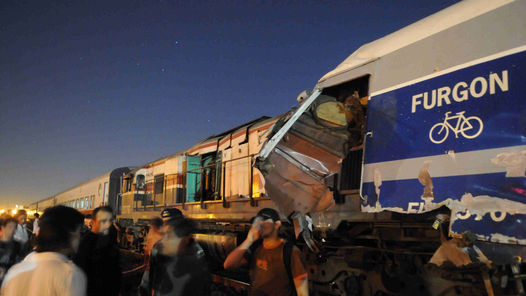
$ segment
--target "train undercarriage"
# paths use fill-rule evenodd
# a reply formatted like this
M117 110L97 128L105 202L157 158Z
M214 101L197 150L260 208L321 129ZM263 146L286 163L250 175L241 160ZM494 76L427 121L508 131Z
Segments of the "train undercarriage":
M522 276L517 271L515 277L509 275L513 273L511 264L490 268L485 263L475 262L459 267L450 262L440 266L428 263L442 243L447 241L447 222L442 223L435 229L437 218L448 214L449 210L445 208L419 215L405 215L388 212L376 213L363 213L356 211L360 204L359 195L355 193L343 197L339 203L327 211L313 215L312 221L316 226L310 236L316 250L307 244L302 236L296 239L293 223L284 223L281 233L283 237L294 241L302 251L309 277L311 295L492 295L517 295L517 291L522 287ZM195 218L198 223L199 232L194 237L204 249L216 284L216 289L227 295L246 295L249 286L248 270L229 272L223 270L222 265L228 253L243 241L251 225L249 218L262 207L268 206L272 201L263 197L253 206L249 206L250 200L239 200L232 202L230 210L240 213L236 208L252 209L244 212L244 217L230 218L224 211L218 212L214 219L209 219L215 210L223 209L222 203L209 203L207 207L208 218L204 218L200 204L189 204L184 211Z

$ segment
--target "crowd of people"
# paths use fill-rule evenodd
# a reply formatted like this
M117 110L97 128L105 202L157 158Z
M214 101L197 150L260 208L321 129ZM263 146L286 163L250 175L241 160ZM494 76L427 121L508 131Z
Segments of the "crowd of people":
M102 206L95 209L92 215L85 216L73 208L59 205L45 210L41 217L36 213L31 227L27 227L27 213L20 209L14 217L6 215L0 217L0 295L26 296L41 295L104 295L117 296L121 294L122 273L117 239L119 230L110 207ZM177 208L162 210L160 218L152 219L145 244L145 269L138 291L138 295L212 295L212 278L207 265L204 251L193 238L196 228L195 222L185 217ZM266 208L257 214L245 241L229 254L224 263L224 269L233 269L245 266L250 270L251 287L249 295L308 295L307 275L298 248L277 236L281 223L279 215L275 210Z

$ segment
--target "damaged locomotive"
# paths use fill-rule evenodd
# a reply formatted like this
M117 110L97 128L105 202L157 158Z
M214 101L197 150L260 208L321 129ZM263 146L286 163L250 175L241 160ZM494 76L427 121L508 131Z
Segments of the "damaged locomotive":
M526 76L526 23L518 11L525 11L526 1L463 1L387 36L361 47L333 70L321 78L312 91L300 94L300 105L279 121L259 154L255 165L262 172L268 194L282 212L293 222L295 233L308 248L311 285L321 295L524 295L522 262L526 249L526 200L526 101L522 98Z

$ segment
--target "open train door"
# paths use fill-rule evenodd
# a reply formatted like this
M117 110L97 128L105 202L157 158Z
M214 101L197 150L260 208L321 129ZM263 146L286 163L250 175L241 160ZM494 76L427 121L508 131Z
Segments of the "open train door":
M201 178L201 174L200 170L201 164L201 156L189 155L186 158L186 202L194 202L199 200L198 196L200 188Z

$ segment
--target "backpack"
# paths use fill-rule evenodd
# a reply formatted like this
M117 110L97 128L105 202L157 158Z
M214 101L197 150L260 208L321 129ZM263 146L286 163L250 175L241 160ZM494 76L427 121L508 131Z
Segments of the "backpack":
M283 258L285 266L289 280L289 282L292 288L292 296L297 296L297 293L292 273L291 266L291 261L292 253L294 245L292 242L286 241L283 248Z

